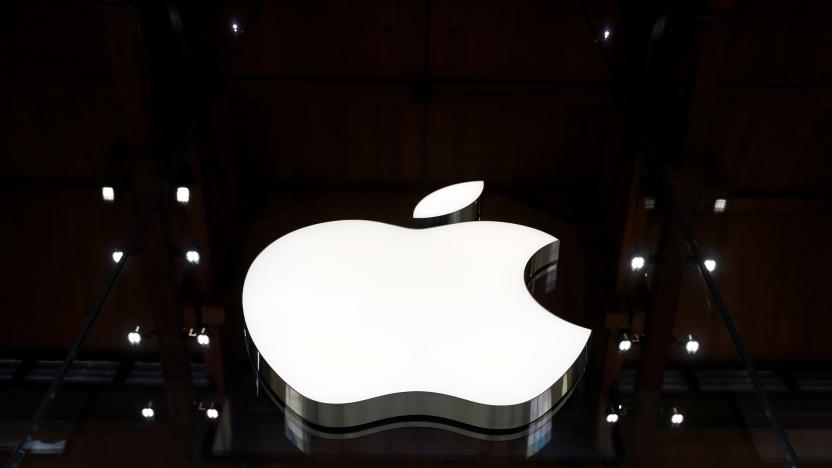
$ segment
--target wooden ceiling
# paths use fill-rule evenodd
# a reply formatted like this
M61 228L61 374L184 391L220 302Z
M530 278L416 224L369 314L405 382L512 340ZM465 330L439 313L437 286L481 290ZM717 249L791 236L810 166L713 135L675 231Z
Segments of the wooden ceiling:
M604 46L628 96L615 92L576 1L271 1L265 2L177 177L191 186L194 202L187 210L164 201L166 243L177 281L194 281L210 305L225 309L223 334L235 335L240 324L239 289L247 261L273 238L312 222L353 216L407 225L409 211L424 191L462 180L486 180L486 217L540 227L564 239L560 283L553 299L565 317L596 329L602 341L613 339L633 284L628 258L636 251L663 256L667 214L662 205L646 211L643 201L657 192L646 174L632 124L617 105L627 99L645 113L651 140L692 220L702 249L719 260L715 276L753 357L761 362L808 366L832 360L832 301L826 290L832 264L830 194L832 187L832 67L828 29L832 3L773 0L758 2L709 1L662 5L657 2L587 1L594 24L612 31ZM0 207L5 219L0 236L5 271L0 290L6 324L0 328L0 347L7 355L58 352L69 347L112 268L109 252L127 242L152 184L142 184L168 160L233 42L232 22L243 25L253 1L140 3L93 0L16 2L5 6L0 39ZM130 262L83 348L88 352L126 354L125 330L137 323L153 325L153 283L144 269L156 263ZM672 334L694 333L702 339L701 362L736 365L738 357L693 264L672 273L681 278ZM207 255L195 281L176 259L176 249L196 240ZM106 183L117 187L116 204L103 204L97 190ZM238 363L237 338L228 338L224 361ZM188 309L193 291L170 285ZM712 213L714 198L727 198L727 212ZM673 351L670 364L689 364L689 358ZM602 368L621 367L617 357ZM137 259L152 249L139 247Z

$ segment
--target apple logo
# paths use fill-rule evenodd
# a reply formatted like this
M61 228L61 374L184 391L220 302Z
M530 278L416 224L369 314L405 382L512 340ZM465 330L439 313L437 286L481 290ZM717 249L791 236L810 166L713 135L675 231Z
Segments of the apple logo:
M505 430L529 425L563 403L583 373L590 331L561 319L537 303L528 289L542 277L547 288L553 288L560 242L549 234L518 224L478 220L483 182L468 182L445 187L423 198L413 211L418 230L365 220L343 220L312 225L290 232L269 245L253 260L245 279L242 296L248 350L262 383L280 402L305 421L326 428L347 428L406 418L433 418L475 428Z

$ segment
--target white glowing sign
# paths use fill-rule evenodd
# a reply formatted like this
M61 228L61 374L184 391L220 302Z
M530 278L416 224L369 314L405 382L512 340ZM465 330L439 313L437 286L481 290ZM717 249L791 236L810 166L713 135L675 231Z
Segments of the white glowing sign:
M446 410L448 400L490 414L512 406L526 413L495 423L465 416L463 422L492 427L531 422L553 407L581 374L590 331L560 319L537 303L529 292L524 274L533 254L557 241L553 236L525 226L491 221L463 222L424 229L410 229L371 221L345 220L312 225L287 234L266 247L251 264L243 289L243 309L249 337L259 354L258 361L271 369L283 386L272 388L280 399L301 416L319 424L345 426L397 416L417 414L459 419L457 412ZM429 202L424 217L445 214L471 203L482 190L482 184L472 200L469 191L452 203L423 200Z

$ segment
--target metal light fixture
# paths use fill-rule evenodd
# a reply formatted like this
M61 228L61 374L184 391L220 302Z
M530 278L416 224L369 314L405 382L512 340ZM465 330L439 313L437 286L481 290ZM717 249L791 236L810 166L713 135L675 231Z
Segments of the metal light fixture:
M637 271L643 269L645 265L646 261L644 257L639 255L635 256L633 256L630 262L630 264L632 271Z
M142 335L140 331L140 326L136 325L135 328L128 332L127 339L130 345L135 346L139 345L142 340Z
M689 354L695 354L699 351L700 347L700 341L696 337L691 334L688 334L684 341L685 350Z
M111 256L114 263L119 263L122 259L124 255L123 251L119 249L114 249Z
M207 347L209 346L211 341L210 336L207 331L206 327L201 327L197 328L191 328L186 331L186 336L195 340L200 346Z
M178 186L176 192L176 199L180 204L187 205L189 202L190 196L190 192L188 187L184 186Z
M141 413L142 417L146 420L153 420L155 417L155 411L153 407L153 402L149 401L145 407L141 409Z
M194 265L198 265L200 261L200 256L199 252L195 249L190 249L185 252L185 257L188 262Z
M678 427L684 423L685 417L683 413L677 408L673 407L671 411L670 422L672 427Z
M638 336L627 331L622 331L619 336L617 340L617 346L620 353L625 353L631 350L634 344L639 342Z
M109 202L113 202L115 199L115 192L113 187L109 186L103 186L101 189L101 195L103 200Z

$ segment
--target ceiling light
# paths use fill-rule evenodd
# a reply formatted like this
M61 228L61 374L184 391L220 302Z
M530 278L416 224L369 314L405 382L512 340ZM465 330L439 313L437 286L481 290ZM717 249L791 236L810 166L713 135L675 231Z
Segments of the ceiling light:
M112 259L114 263L119 263L122 259L124 254L123 251L117 249L112 251Z
M716 268L717 267L717 263L714 259L708 258L703 261L705 267L709 272L713 272Z
M198 251L194 250L188 250L185 254L186 260L190 263L195 265L200 263L200 255Z
M205 328L202 328L198 334L196 336L196 340L198 344L204 347L207 347L210 343L210 338L208 334L207 333Z
M724 212L727 206L727 200L725 199L720 198L715 200L713 208L715 213L720 213Z
M141 414L146 420L150 420L154 419L155 415L155 411L152 407L152 402L148 402L147 406L146 406L141 410Z
M631 260L630 265L632 270L635 271L641 270L644 267L645 263L645 258L641 256L634 256Z
M619 416L617 413L613 412L609 412L606 416L606 422L612 424L616 424L619 420Z
M115 195L114 188L110 186L105 186L101 188L101 195L103 200L106 201L110 202L114 201L115 197Z
M688 354L695 354L699 351L700 347L700 343L698 339L690 334L686 337L685 343L685 349Z
M681 425L684 421L685 417L683 413L681 413L676 407L672 408L672 413L670 418L670 422L672 426L677 427Z
M135 346L140 344L142 340L142 336L140 332L140 328L141 327L137 326L127 334L127 339L130 344Z
M217 419L219 416L219 410L215 408L211 407L211 408L206 409L206 417L213 420Z
M609 28L605 28L602 34L603 38L604 41L608 40L611 36L611 29Z
M619 352L623 353L628 351L632 348L633 344L633 340L629 334L622 332L618 339L617 344Z
M235 22L233 22L231 26L233 33L235 33L235 34L239 32L239 25Z
M176 195L176 199L178 203L184 204L188 204L190 196L189 188L184 186L177 187Z

